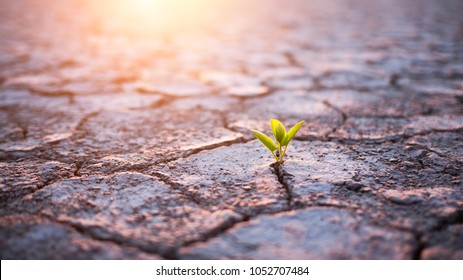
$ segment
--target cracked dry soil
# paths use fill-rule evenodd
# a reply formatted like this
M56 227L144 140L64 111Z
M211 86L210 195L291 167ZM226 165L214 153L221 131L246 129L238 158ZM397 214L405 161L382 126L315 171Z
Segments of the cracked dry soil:
M197 1L202 9L170 21L156 22L140 15L129 21L110 7L107 1L0 0L0 257L8 259L463 259L463 2L455 0L389 0L369 1L313 0ZM277 118L289 126L302 119L307 122L290 145L284 166L272 165L271 155L248 133L250 128L268 132L268 119Z

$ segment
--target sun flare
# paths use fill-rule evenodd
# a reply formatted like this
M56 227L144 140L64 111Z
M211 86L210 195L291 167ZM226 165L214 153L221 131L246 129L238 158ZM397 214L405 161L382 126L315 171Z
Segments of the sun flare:
M100 25L123 32L129 30L140 30L147 31L160 30L166 32L173 32L182 27L194 28L200 25L205 25L205 22L211 22L211 12L215 12L224 7L227 1L219 0L194 0L190 1L182 0L105 0L101 1L95 1L94 6L95 16Z

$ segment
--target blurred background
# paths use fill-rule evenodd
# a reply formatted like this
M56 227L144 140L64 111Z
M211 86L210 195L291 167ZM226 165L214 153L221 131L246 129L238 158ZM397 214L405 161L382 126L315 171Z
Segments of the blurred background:
M197 0L110 0L96 1L74 0L14 1L0 0L0 76L4 85L36 87L38 91L51 90L50 86L72 84L67 87L76 93L143 89L149 91L158 83L179 82L183 83L196 82L223 87L236 84L251 86L270 84L283 76L304 76L311 80L315 78L319 80L330 74L347 73L346 77L336 77L334 83L347 79L355 80L371 76L376 83L398 82L399 74L404 85L410 84L409 79L435 78L435 72L442 76L461 75L463 28L461 13L462 1L359 1L337 0L328 1L310 0L267 1ZM313 87L310 82L299 81L286 85L292 89L308 89ZM461 90L461 82L456 83L452 81L449 88ZM281 83L277 81L272 85L281 87Z

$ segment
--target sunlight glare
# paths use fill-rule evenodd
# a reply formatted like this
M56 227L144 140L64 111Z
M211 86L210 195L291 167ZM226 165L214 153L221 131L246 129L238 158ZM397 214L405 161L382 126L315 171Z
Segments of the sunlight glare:
M96 16L101 25L108 26L115 30L121 32L137 30L143 30L144 32L161 30L165 32L173 32L178 29L186 27L189 28L199 27L200 25L205 26L205 22L210 21L210 17L211 12L215 12L224 6L223 3L228 2L221 0L192 0L188 1L184 0L105 0L101 1L95 1L96 9Z

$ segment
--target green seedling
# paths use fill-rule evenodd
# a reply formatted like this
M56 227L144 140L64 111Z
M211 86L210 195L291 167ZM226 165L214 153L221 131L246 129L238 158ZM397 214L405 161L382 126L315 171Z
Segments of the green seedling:
M265 134L256 130L251 130L252 134L266 147L269 149L276 161L278 163L282 164L285 153L290 142L295 135L305 122L301 121L295 125L287 132L285 127L280 121L275 119L271 119L270 124L276 143L268 136Z

